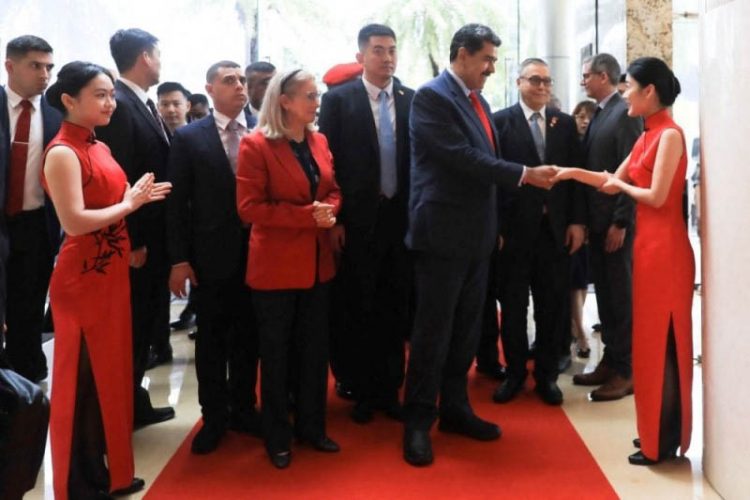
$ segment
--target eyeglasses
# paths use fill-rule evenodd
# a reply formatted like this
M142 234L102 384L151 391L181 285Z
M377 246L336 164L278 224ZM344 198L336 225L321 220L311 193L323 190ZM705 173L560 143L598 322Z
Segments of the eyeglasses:
M295 95L302 95L306 100L311 101L311 102L316 101L321 97L321 93L317 91L310 91L305 93L297 94Z
M532 76L530 77L520 77L520 79L528 81L532 86L538 87L542 85L547 86L545 87L550 87L554 85L554 80L548 77L544 78L537 76Z

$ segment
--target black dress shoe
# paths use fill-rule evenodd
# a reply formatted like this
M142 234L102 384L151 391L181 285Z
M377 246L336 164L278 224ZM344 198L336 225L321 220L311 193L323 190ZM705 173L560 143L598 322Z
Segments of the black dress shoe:
M144 412L135 416L134 425L136 429L150 425L163 422L175 418L175 410L171 407L159 407L157 408L151 408L148 412Z
M355 422L359 424L364 424L368 423L372 421L374 417L374 409L371 404L365 401L355 403L355 404L350 413L350 418Z
M322 436L314 438L303 437L299 437L298 440L301 443L307 443L312 446L316 450L321 452L330 453L335 453L340 451L340 446L334 441L326 435L322 435Z
M641 447L641 443L640 438L634 438L632 442L633 446L636 448L640 449Z
M471 415L458 417L440 417L438 428L439 431L447 433L459 434L474 439L482 441L489 441L498 439L501 435L501 431L499 426L493 423L481 419L475 415Z
M431 464L434 460L429 431L425 430L411 429L405 429L403 445L403 455L406 462L414 466L425 466Z
M495 403L505 403L511 401L522 389L524 385L524 380L520 378L512 376L509 376L502 384L495 389L492 398Z
M643 466L654 465L659 463L667 459L675 458L676 454L676 448L660 455L656 461L645 456L641 450L635 453L630 455L628 458L629 463L633 465L639 465Z
M584 359L586 359L590 358L591 350L590 348L583 349L577 347L576 349L576 353L577 357Z
M223 423L211 422L204 422L204 424L194 437L191 444L191 452L195 454L207 454L213 452L218 446L226 431L226 427Z
M237 413L232 413L229 419L228 428L233 431L259 437L261 436L261 421L259 413L253 409L254 410Z
M282 451L280 452L269 452L269 457L273 465L278 469L285 469L290 465L291 461L291 451Z
M570 354L566 354L561 356L558 360L558 373L564 373L572 364L572 359Z
M505 367L497 363L496 364L487 366L482 364L477 364L476 369L477 373L479 373L485 376L492 378L496 380L504 380L506 377L506 371Z
M563 401L563 394L556 382L552 381L546 382L542 381L538 381L535 388L535 391L546 404L551 405L560 405Z
M188 329L196 325L196 317L195 313L187 309L180 314L179 319L170 323L170 327L173 329L178 330Z
M149 370L161 365L171 362L173 359L173 353L171 348L159 352L152 348L149 352L146 370Z
M349 384L342 382L336 381L335 388L337 396L343 399L353 401L355 398L353 388Z
M130 485L124 488L118 489L111 492L111 496L123 496L132 494L142 490L145 486L145 482L143 479L135 477L132 481Z

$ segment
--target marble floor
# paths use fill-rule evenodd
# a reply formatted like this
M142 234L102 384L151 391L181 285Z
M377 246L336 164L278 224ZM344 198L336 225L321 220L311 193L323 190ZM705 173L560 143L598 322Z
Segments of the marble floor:
M627 457L633 450L629 437L636 437L634 402L632 396L616 402L594 403L588 400L589 388L572 385L572 375L583 370L593 370L601 354L601 342L597 333L590 336L592 355L588 360L574 359L573 365L560 378L559 383L565 395L563 409L619 496L625 499L709 499L720 498L702 475L702 376L700 364L695 365L694 404L693 444L686 457L655 467L635 467L628 464ZM146 480L147 487L152 484L156 477L199 418L194 361L194 343L188 339L184 331L172 333L174 362L148 371L144 384L148 385L155 405L169 404L176 408L177 419L137 431L134 435L136 474ZM24 498L32 500L52 499L51 474L51 463L48 452L35 489ZM591 333L591 327L597 320L594 294L589 292L584 312L587 331ZM700 352L700 295L696 294L694 303L695 345L696 357ZM175 302L172 307L173 317L177 316L184 304ZM51 363L53 341L45 343L45 350ZM571 481L585 481L586 477L570 477ZM142 498L145 492L129 497L133 499ZM48 389L53 381L49 380L43 384Z

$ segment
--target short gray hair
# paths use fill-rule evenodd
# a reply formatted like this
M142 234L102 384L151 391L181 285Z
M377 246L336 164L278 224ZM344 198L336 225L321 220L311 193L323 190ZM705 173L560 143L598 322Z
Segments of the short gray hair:
M519 77L523 76L524 70L529 66L533 64L548 67L548 63L540 58L536 58L532 57L526 59L521 62L518 69L518 75Z
M618 84L620 78L621 70L620 66L615 57L607 53L602 53L589 57L584 60L582 64L590 64L590 73L606 73L611 84L615 86Z
M259 114L257 127L266 138L273 139L277 139L287 137L290 132L284 120L284 112L279 102L281 95L285 94L287 95L297 88L301 83L314 80L314 75L302 69L296 69L296 70L278 73L270 80L265 95ZM315 125L311 123L306 127L312 131L316 130Z

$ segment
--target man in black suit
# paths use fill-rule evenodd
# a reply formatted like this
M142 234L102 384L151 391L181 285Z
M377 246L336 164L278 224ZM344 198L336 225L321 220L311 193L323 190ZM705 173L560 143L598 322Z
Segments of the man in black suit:
M404 459L412 465L428 465L433 459L429 430L439 413L439 430L463 435L480 440L492 440L500 438L500 427L475 416L468 399L467 373L477 348L482 309L486 295L488 260L498 238L496 184L510 188L526 183L549 189L555 168L547 166L531 168L501 159L496 131L489 118L489 106L479 94L487 78L493 73L500 39L486 25L468 24L453 35L450 51L450 68L418 90L413 100L410 121L412 157L407 246L415 252L416 313L407 373L404 407ZM440 396L440 410L435 405Z
M268 62L262 61L258 61L248 65L245 69L245 74L248 96L248 104L246 110L257 120L266 90L271 79L276 73L276 69L274 65Z
M566 181L547 191L524 185L520 190L502 191L500 212L499 297L502 308L501 334L507 367L507 379L494 393L493 400L500 403L509 402L523 387L527 374L526 364L528 356L527 315L530 288L534 299L534 316L536 328L534 377L536 381L536 391L545 403L555 405L562 403L563 395L557 384L559 346L561 341L565 301L569 300L568 283L568 254L576 251L582 245L585 235L585 199L575 182ZM537 165L547 163L564 166L581 165L581 154L577 130L574 119L549 105L553 81L547 63L540 59L533 58L522 61L516 81L521 101L493 115L504 158L528 165Z
M192 453L204 454L215 450L227 428L257 434L259 430L259 419L255 409L258 350L250 289L244 284L248 251L248 228L244 228L237 214L235 173L240 137L255 126L255 119L243 109L247 101L245 78L239 65L230 61L222 61L210 66L206 76L206 89L214 104L214 113L176 131L171 148L169 168L173 190L167 205L168 250L171 264L170 289L178 296L184 297L186 280L195 285L198 331L196 339L196 369L204 425L192 440Z
M47 103L43 93L48 85L53 64L53 48L44 40L31 34L12 39L7 45L5 67L8 73L8 86L0 89L0 128L3 136L2 155L0 159L0 211L0 259L7 268L7 296L5 279L0 286L0 295L4 298L7 356L15 371L32 381L39 382L47 377L48 371L41 340L46 295L53 266L53 259L60 243L60 227L51 201L46 197L40 181L44 148L59 130L62 118L61 114Z
M96 129L97 137L109 146L115 158L124 170L131 185L145 173L154 172L157 182L167 181L167 166L170 138L168 129L158 114L155 104L147 95L147 90L158 82L161 64L157 38L142 30L135 28L117 31L110 40L110 50L121 76L115 85L117 107L108 126ZM126 219L131 243L131 298L133 331L134 407L136 428L174 418L174 410L170 407L154 408L151 403L149 393L141 384L148 359L149 346L154 338L165 329L169 330L169 267L166 251L165 202L149 204Z
M602 386L591 392L591 400L604 401L619 399L633 392L631 352L632 332L632 260L635 202L624 194L609 196L587 186L586 191L588 205L590 261L602 331L602 340L605 345L603 358L592 373L574 375L573 383L579 385ZM628 106L617 91L617 85L620 75L620 66L614 57L608 54L599 54L583 62L583 78L581 83L589 97L597 100L597 110L589 125L584 139L585 165L588 170L614 172L631 151L643 128L641 120L627 116Z
M364 66L363 76L334 88L323 95L319 122L320 130L327 136L334 160L337 180L342 189L343 206L338 218L339 224L331 229L335 250L342 253L339 280L344 292L331 305L344 314L345 326L338 334L346 336L347 350L335 352L337 357L346 356L348 360L337 359L332 362L351 363L356 403L350 417L358 423L370 422L376 409L385 410L390 417L400 418L401 410L397 394L404 377L404 341L409 331L409 301L411 289L411 264L403 241L406 230L409 177L409 138L408 131L409 109L414 92L394 78L397 60L396 36L392 29L384 25L370 24L361 29L358 36L359 52L356 59ZM345 340L337 337L336 341L339 345Z

